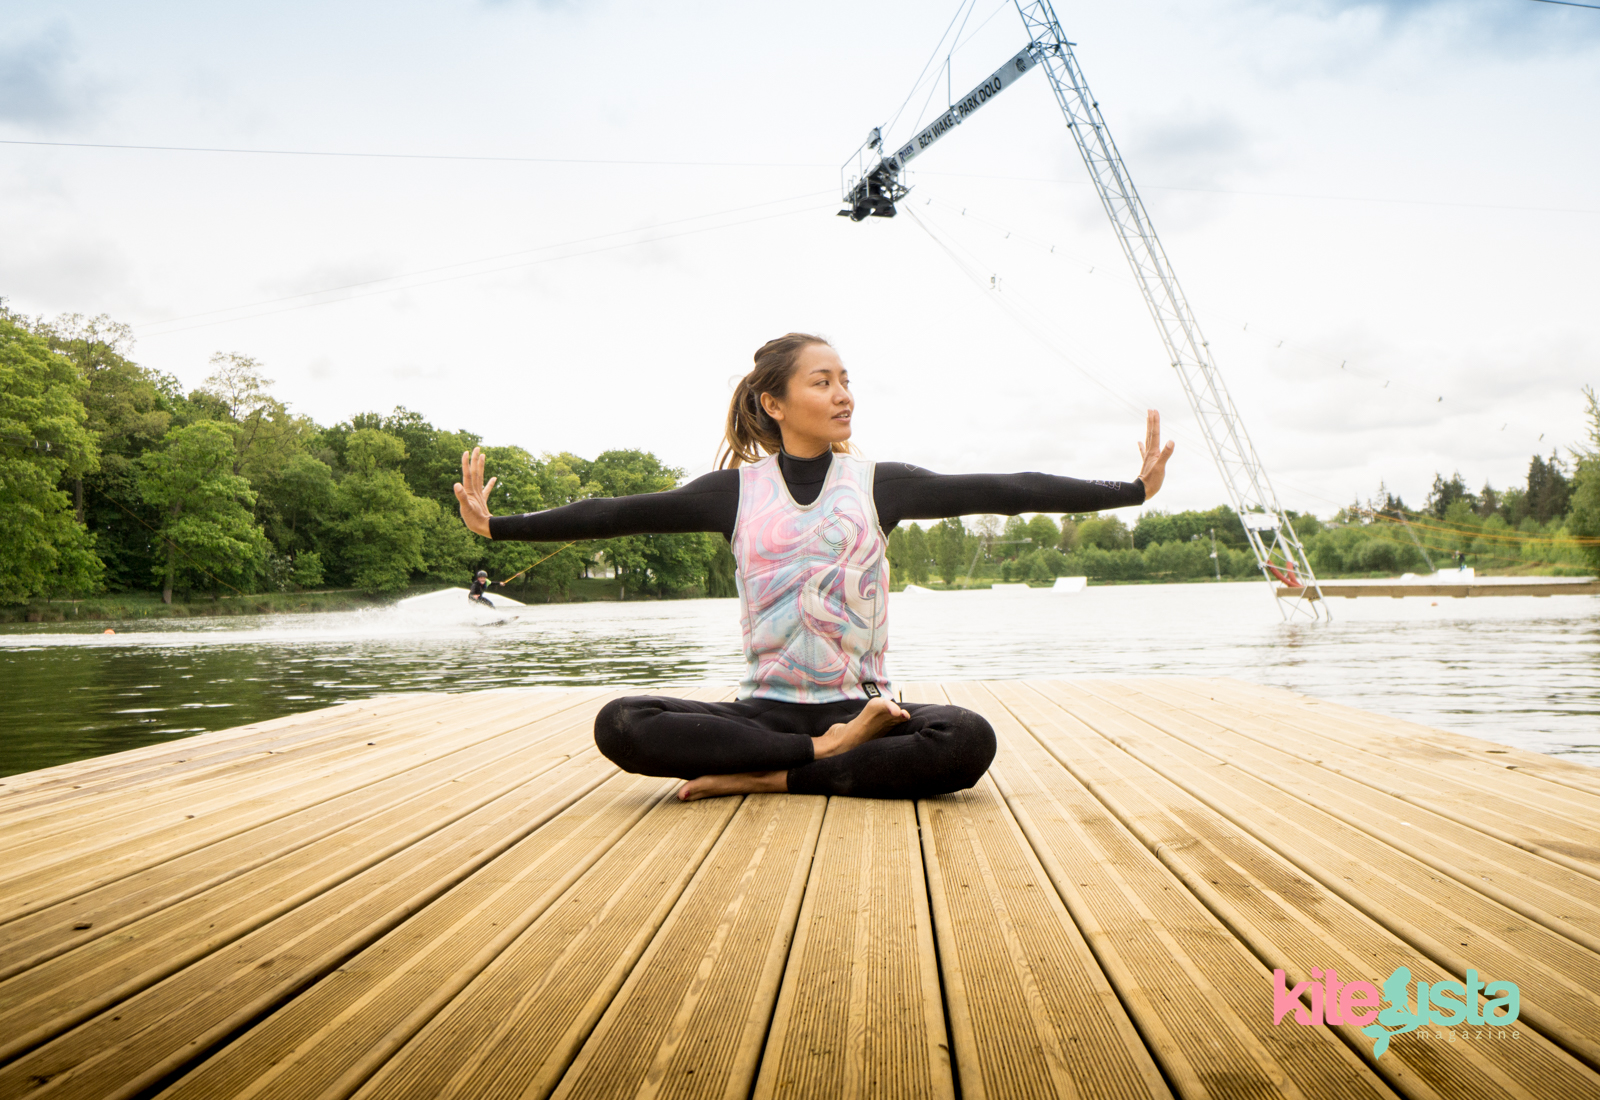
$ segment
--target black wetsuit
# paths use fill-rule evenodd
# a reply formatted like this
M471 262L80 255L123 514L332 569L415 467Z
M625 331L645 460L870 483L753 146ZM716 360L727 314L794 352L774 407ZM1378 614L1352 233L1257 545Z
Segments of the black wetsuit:
M1086 481L1037 473L956 475L939 475L911 464L879 462L875 465L874 498L882 530L887 534L901 522L987 513L1013 515L1025 512L1090 512L1144 503L1144 488L1141 482ZM668 492L612 498L593 498L541 512L491 518L490 527L492 539L557 542L653 533L718 532L731 541L739 499L739 470L716 470ZM779 465L793 497L804 506L817 498L831 463L831 453L804 461L780 454Z
M484 592L490 582L484 578L475 578L469 593L469 599L479 602L492 608L493 604L485 598Z
M866 699L801 705L756 699L727 703L708 703L657 696L633 696L610 702L597 715L594 739L601 752L629 773L693 779L705 775L787 770L790 792L912 799L961 790L976 784L992 760L996 745L993 730L982 716L954 705L905 703L912 718L848 753L817 761L810 742L836 723L850 721L866 704ZM1085 481L1036 473L1001 475L939 475L906 463L877 463L873 491L879 522L886 535L901 522L984 513L1088 512L1143 503L1142 482ZM738 510L740 472L721 469L668 492L615 498L596 498L541 512L491 518L491 538L554 542L653 533L718 532L731 541ZM793 498L803 506L817 499L833 457L827 453L807 461L780 454L779 465Z

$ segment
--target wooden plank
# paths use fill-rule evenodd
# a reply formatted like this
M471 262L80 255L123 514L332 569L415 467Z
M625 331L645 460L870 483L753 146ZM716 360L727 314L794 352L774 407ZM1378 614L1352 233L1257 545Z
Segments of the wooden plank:
M127 919L129 891L145 894L148 905L159 903L162 880L170 881L175 895L192 892L200 882L218 883L232 876L225 860L243 844L253 855L231 869L236 872L273 855L251 846L258 830L265 828L259 839L270 845L275 835L290 846L327 836L326 820L339 827L338 814L345 811L358 816L383 811L443 782L465 781L488 763L525 753L544 739L587 727L588 715L580 711L577 718L529 729L514 737L465 735L460 750L437 749L398 774L353 784L348 778L331 781L331 789L304 775L299 800L283 799L284 805L251 795L239 803L236 813L218 813L215 821L195 820L159 833L132 838L98 852L94 859L50 863L0 886L0 908L10 924L54 908L62 918L72 913L73 922L94 921L102 935L110 921ZM17 937L25 939L49 917L39 916L16 928ZM292 776L299 771L292 759L284 761L283 770ZM210 877L198 869L217 866L217 857L224 862ZM8 948L8 963L17 961Z
M1176 706L1214 702L1227 712L1266 718L1315 737L1412 760L1430 769L1447 768L1462 778L1475 777L1483 782L1483 787L1533 804L1574 811L1582 821L1591 820L1600 801L1600 768L1558 756L1420 724L1390 715L1378 714L1280 689L1234 681L1188 681L1170 678L1139 683L1170 695Z
M1059 763L1269 969L1283 968L1292 984L1311 980L1313 968L1334 968L1344 981L1371 980L1377 985L1400 965L1431 984L1451 976L1372 920L1196 800L1020 684L992 684L991 688ZM1397 1036L1383 1058L1371 1061L1372 1040L1347 1023L1334 1029L1402 1094L1421 1097L1518 1097L1524 1100L1593 1096L1600 1079L1559 1048L1528 1031L1514 1042L1448 1041L1446 1030ZM1276 1027L1274 1040L1301 1028L1290 1020ZM1261 1000L1270 1001L1269 985L1262 985Z
M1577 791L1587 805L1600 796L1600 769L1566 759L1407 721L1390 715L1379 715L1289 691L1233 680L1186 681L1173 679L1159 682L1196 703L1210 699L1230 713L1265 716L1368 748L1375 753L1420 759L1428 767L1442 767L1485 777L1490 790L1520 791L1540 804L1573 802L1569 791Z
M554 905L572 905L562 899L650 813L659 818L671 785L659 779L618 774L348 962L191 1072L161 1095L168 1098L236 1096L294 1098L350 1094L506 951ZM692 852L694 828L644 828L660 847L660 833L676 831ZM503 1018L477 1015L472 1047L480 1047L484 1021ZM700 845L708 847L717 830L700 823ZM598 891L586 881L580 891L592 903ZM471 1055L458 1049L450 1060L454 1064ZM629 897L628 906L638 908L642 899ZM621 884L613 872L607 888Z
M747 1094L752 1086L827 799L802 795L749 795L582 1048L553 1095L564 1100L616 1097L718 1097Z
M1252 735L1248 721L1234 718L1224 726L1210 712L1198 713L1153 701L1146 686L1139 694L1120 696L1116 705L1149 724L1384 841L1438 871L1594 951L1600 951L1600 879L1536 855L1453 815L1440 814L1397 798L1393 788L1348 777L1333 761L1316 762Z
M1192 697L1163 685L1143 685L1136 696L1119 697L1118 705L1150 715L1169 715L1179 721L1196 721L1227 733L1220 743L1244 752L1292 756L1312 780L1300 797L1313 798L1315 782L1326 780L1348 795L1399 815L1395 820L1422 815L1434 823L1421 830L1426 835L1450 834L1473 850L1500 852L1502 844L1539 857L1538 861L1515 861L1528 873L1591 900L1600 896L1600 832L1591 824L1600 818L1600 798L1476 762L1430 761L1438 752L1411 746L1396 749L1390 760L1375 746L1357 745L1358 737L1344 729L1330 730L1312 740L1283 736L1296 727L1280 719L1190 701ZM1398 837L1416 827L1409 823L1392 834ZM1496 841L1485 849L1481 839Z
M966 1100L1048 1097L1164 1097L1172 1095L1134 1024L991 779L987 777L972 789L918 803L925 863L961 1093ZM948 685L950 701L992 716L997 708L978 698L970 685Z
M364 724L331 743L260 749L196 775L183 770L131 790L85 790L27 821L13 821L0 830L0 840L9 852L8 876L35 867L40 859L64 861L94 850L109 836L125 839L161 829L170 821L198 819L225 809L233 818L241 814L240 790L249 787L273 807L307 780L356 785L402 770L439 751L454 751L473 740L491 737L584 702L585 695L538 700L509 695L474 703L473 729L481 731L478 738L463 737L458 716L449 709L427 714L426 708L382 721Z
M1350 1048L1325 1028L1297 1028L1286 1034L1273 1027L1270 1010L1271 972L1048 752L1008 710L993 701L981 707L996 729L1002 748L991 773L1066 906L1175 1093L1185 1097L1387 1097L1395 1094ZM977 700L977 687L971 687L952 696Z
M634 829L616 843L586 875L499 954L376 1071L356 1095L366 1098L429 1100L457 1097L485 1100L546 1097L557 1084L737 810L741 800L729 797L682 803L669 795ZM338 1098L367 1065L353 1060L352 1072L320 1093L273 1090L270 1096Z
M0 800L0 827L6 836L12 836L19 820L31 826L49 818L52 809L68 807L83 811L106 804L114 809L131 795L201 783L236 769L242 762L261 761L285 752L299 752L301 760L320 752L333 752L371 739L369 729L399 719L442 718L452 711L446 699L424 701L413 707L332 708L318 719L316 711L290 729L242 734L237 741L213 741L206 745L191 745L184 739L155 746L167 750L158 758L123 760L123 756L146 756L147 749L114 754L81 763L100 765L94 772L71 776L69 781L17 792Z
M323 727L363 713L376 716L405 709L408 700L416 706L415 697L393 696L345 703L296 713L242 726L190 735L174 741L157 743L8 776L0 776L0 807L8 807L33 794L69 791L107 777L153 771L193 753L225 752L259 738L286 736L301 726Z
M457 794L398 808L401 819L363 823L340 844L313 845L284 861L300 876L286 881L276 866L266 886L248 876L224 886L233 908L207 908L211 898L198 897L0 984L6 1010L0 1030L12 1052L28 1052L0 1070L0 1096L33 1078L47 1079L63 1096L130 1096L207 1053L237 1030L262 1018L547 822L616 770L591 748L578 748L585 729L541 751L567 748L543 767L530 758L531 779L511 759L488 766L479 782L459 785Z
M249 874L258 875L253 893L288 889L285 876L294 874L284 860L320 842L331 846L333 863L353 864L364 857L349 841L357 827L387 813L393 823L431 817L440 799L464 796L471 787L497 783L500 766L528 768L528 750L543 738L528 738L467 746L462 752L439 755L425 765L243 831L218 842L91 889L63 891L54 902L0 925L0 981L123 929L174 905L206 895L193 903L211 927L230 905L222 887ZM581 729L587 715L563 727L569 736ZM541 754L556 763L568 753L545 749ZM396 815L397 808L415 803L420 809ZM545 736L560 735L559 726Z
M1376 788L1401 801L1418 806L1590 876L1600 877L1600 795L1569 783L1551 783L1538 775L1522 775L1522 767L1486 763L1440 743L1396 737L1375 720L1363 724L1359 711L1331 711L1309 707L1282 712L1243 704L1220 711L1237 733L1273 744L1291 733L1311 764ZM1217 716L1216 702L1203 702L1203 696L1178 689L1181 698L1174 705Z
M21 778L0 790L0 850L27 852L27 898L53 885L67 892L24 915L1 885L0 1007L0 1096L169 1097L702 1096L1153 1096L1508 1097L1561 1100L1600 1094L1600 877L1527 847L1533 840L1594 845L1600 793L1582 768L1249 684L1167 680L949 686L948 697L991 717L1002 743L991 777L960 795L907 803L771 795L676 803L673 781L620 775L594 751L588 728L604 694L491 693L351 705ZM1498 1045L1399 1035L1379 1062L1350 1027L1273 1026L1270 970L1337 966L1346 981L1408 965L1422 981L1441 980L1467 962L1524 990L1519 1040ZM186 798L213 807L204 824L117 836L121 823L170 813ZM942 701L940 685L905 684L905 698Z
M955 1097L914 803L908 801L832 798L829 802L754 1093L755 1100L829 1100L862 1097L915 1100Z
M1051 683L1038 685L1038 690L1106 739L1218 813L1363 912L1447 971L1463 973L1469 968L1517 982L1522 992L1521 1020L1594 1068L1600 1065L1600 956L1438 873L1406 853L1294 797L1163 734L1147 724L1099 700L1079 686Z

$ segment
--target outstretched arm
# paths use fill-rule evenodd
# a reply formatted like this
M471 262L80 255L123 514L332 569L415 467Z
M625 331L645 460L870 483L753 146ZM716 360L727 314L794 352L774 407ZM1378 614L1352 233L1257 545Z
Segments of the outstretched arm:
M738 503L738 473L734 470L713 471L677 489L664 492L611 498L592 498L544 511L505 516L491 516L488 498L496 479L484 482L484 455L477 448L462 455L462 481L454 486L464 524L475 533L497 540L552 542L610 538L628 535L697 532L719 532L731 536Z
M1014 515L1029 512L1083 513L1142 504L1160 488L1173 445L1160 446L1159 415L1153 410L1147 415L1147 436L1139 448L1144 462L1136 480L1129 482L1078 479L1031 472L1011 474L941 475L905 463L878 463L873 489L880 522L886 532L902 521L935 519L984 513Z

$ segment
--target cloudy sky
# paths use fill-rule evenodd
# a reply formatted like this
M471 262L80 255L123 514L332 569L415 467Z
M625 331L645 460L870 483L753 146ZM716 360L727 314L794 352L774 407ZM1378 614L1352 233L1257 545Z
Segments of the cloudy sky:
M1030 73L920 160L904 215L857 225L836 216L840 166L876 124L897 144L1024 44L1010 0L970 0L959 49L925 64L957 7L896 0L816 0L800 4L562 2L134 4L4 1L0 29L0 295L24 313L105 313L136 326L136 359L196 386L215 350L259 357L284 401L325 423L404 404L439 424L540 451L644 447L693 473L709 469L732 380L763 340L792 328L826 333L840 347L858 392L856 439L869 454L949 471L1036 469L1094 477L1132 477L1143 407L1160 407L1180 448L1161 507L1211 507L1224 493L1042 73ZM1600 11L1527 0L1361 3L1272 0L1128 0L1056 7L1284 505L1326 514L1381 482L1419 504L1437 470L1500 486L1522 479L1530 456L1582 440L1582 384L1600 384L1595 261L1600 243Z

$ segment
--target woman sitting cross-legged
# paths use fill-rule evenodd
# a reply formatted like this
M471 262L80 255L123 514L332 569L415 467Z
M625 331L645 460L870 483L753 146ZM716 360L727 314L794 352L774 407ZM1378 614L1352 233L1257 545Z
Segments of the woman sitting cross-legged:
M833 347L820 337L793 333L764 344L733 396L719 469L668 492L594 499L524 515L491 517L481 451L462 455L463 481L454 487L466 526L486 538L554 542L651 533L718 532L728 539L735 560L747 670L735 702L711 703L656 696L627 697L610 702L597 715L594 740L602 753L627 772L686 779L679 798L780 791L885 798L917 798L969 788L980 779L996 753L994 732L984 717L958 706L894 702L885 668L888 610L887 533L903 520L936 519L979 513L1084 512L1141 504L1159 489L1173 444L1161 448L1158 413L1149 412L1141 473L1134 482L1084 481L1035 473L1004 475L937 475L911 464L866 462L848 447L854 403L845 368Z

